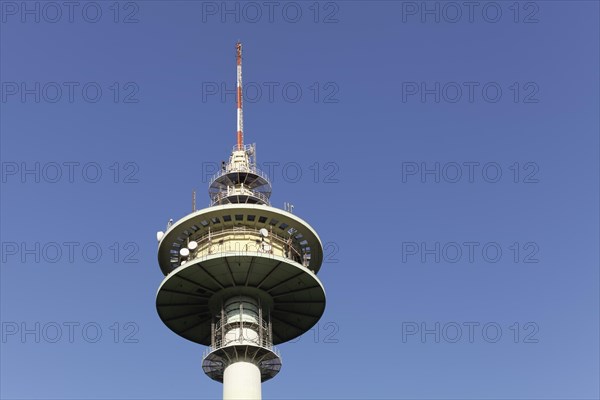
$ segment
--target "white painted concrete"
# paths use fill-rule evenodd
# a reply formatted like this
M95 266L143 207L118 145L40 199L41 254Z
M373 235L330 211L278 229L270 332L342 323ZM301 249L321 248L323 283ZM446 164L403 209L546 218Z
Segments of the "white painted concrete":
M255 364L244 361L240 361L232 364L227 367L224 372L223 383L223 400L261 400L261 374L259 369Z

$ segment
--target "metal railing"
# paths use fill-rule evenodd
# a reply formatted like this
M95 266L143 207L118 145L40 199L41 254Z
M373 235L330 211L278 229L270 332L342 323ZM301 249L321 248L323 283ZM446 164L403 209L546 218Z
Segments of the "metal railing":
M266 181L269 186L271 186L271 184L269 176L254 165L250 164L246 165L235 165L227 164L226 168L214 174L211 178L211 184L216 181L220 177L228 174L234 172L241 172L252 173L257 175L261 177Z
M216 204L227 197L239 195L244 196L249 196L257 198L262 201L268 205L270 204L268 195L267 197L264 193L245 188L235 188L231 189L229 185L226 191L221 191L211 195L211 206Z
M222 317L215 322L211 328L212 334L211 345L204 351L203 358L214 351L228 346L243 345L249 345L261 347L269 350L280 356L279 351L272 345L272 333L270 324L262 318L260 312L256 317L259 322L245 321L242 313L238 318L231 320L222 312ZM237 330L239 330L240 336L229 340L226 335ZM250 335L246 334L251 331Z
M247 234L262 238L262 236L259 229L244 226L240 227L224 228L220 230L208 232L208 233L195 240L199 245L189 258L191 260L197 258L200 252L206 252L207 245L210 246L213 241L218 241L220 238L238 234L244 235ZM303 254L300 246L295 243L291 237L287 238L281 236L275 233L270 232L268 237L265 241L272 246L274 244L280 247L283 251L283 256L296 262L303 264ZM263 253L268 253L272 254L272 251L261 250L247 250L240 249L226 250L211 252L209 248L208 254L223 253L251 252L256 254L256 251Z
M240 146L236 144L237 145L233 145L232 150L232 152L239 151L244 151L248 153L249 151L254 150L254 144L244 144Z
M228 346L232 346L236 345L235 341L231 341L231 342L223 346L219 346L213 347L212 345L207 347L204 351L203 354L202 358L204 359L211 353L215 351ZM281 354L279 350L275 346L271 345L264 345L256 344L256 346L265 348L274 353L278 356L277 357L281 358ZM245 343L237 343L243 345L248 343L249 340L246 340Z

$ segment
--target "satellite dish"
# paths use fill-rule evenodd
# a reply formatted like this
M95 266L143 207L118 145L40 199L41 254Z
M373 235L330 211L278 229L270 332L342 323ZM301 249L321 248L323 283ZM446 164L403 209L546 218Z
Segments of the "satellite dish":
M158 231L156 234L157 241L159 241L159 243L164 235L164 232L162 231Z
M180 255L183 257L185 257L189 256L190 253L188 249L186 248L182 248L180 251Z
M195 241L190 241L187 246L187 247L189 250L193 250L197 248L198 247L198 243Z
M267 229L263 228L262 227L259 231L259 232L264 238L268 237L269 233Z

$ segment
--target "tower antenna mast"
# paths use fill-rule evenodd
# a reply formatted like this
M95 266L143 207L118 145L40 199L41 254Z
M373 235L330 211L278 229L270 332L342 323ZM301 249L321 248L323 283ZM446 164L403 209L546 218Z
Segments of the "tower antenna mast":
M238 150L242 150L244 142L243 137L243 114L242 91L242 44L238 41L236 45L237 72L237 134L237 144Z

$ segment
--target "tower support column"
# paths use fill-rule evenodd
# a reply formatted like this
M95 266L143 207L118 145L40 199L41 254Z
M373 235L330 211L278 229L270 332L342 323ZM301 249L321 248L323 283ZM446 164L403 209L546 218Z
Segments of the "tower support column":
M251 362L245 361L236 361L225 368L223 378L223 400L242 400L261 399L261 373L258 366Z

